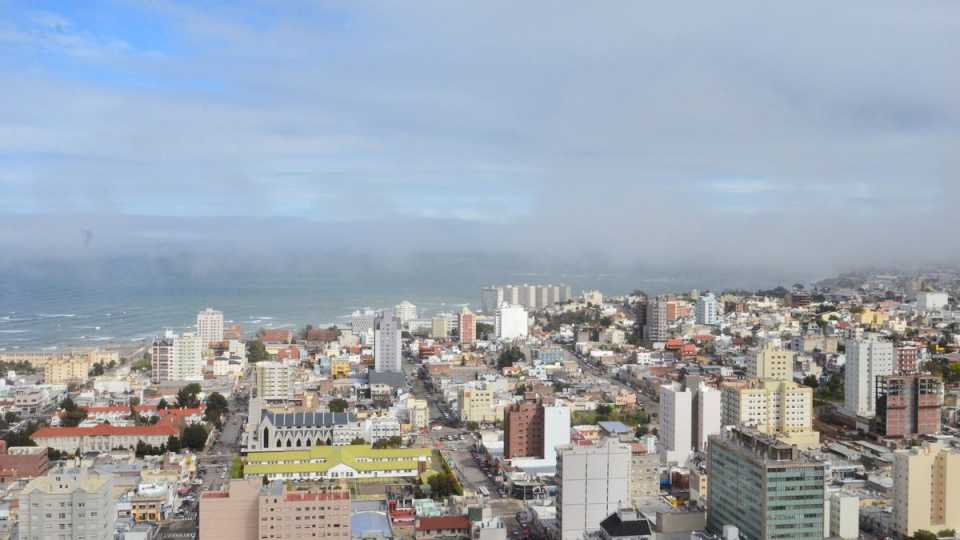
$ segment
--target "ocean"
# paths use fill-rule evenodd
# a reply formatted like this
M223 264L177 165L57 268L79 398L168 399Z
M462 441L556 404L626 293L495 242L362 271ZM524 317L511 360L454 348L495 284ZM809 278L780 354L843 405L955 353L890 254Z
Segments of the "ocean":
M463 304L478 310L481 286L497 283L569 283L575 292L596 287L608 294L622 294L645 284L648 289L665 289L683 285L676 280L642 279L630 274L528 270L530 263L507 260L437 255L384 263L361 258L346 258L313 263L308 266L276 264L261 266L239 260L233 264L198 265L193 259L184 262L175 257L138 260L117 259L20 265L0 270L0 350L54 349L70 346L129 347L168 330L182 331L194 324L197 312L209 306L222 311L227 322L240 323L248 334L260 328L302 328L305 324L322 325L348 322L352 311L366 307L378 309L394 306L403 300L412 301L424 315L459 309Z

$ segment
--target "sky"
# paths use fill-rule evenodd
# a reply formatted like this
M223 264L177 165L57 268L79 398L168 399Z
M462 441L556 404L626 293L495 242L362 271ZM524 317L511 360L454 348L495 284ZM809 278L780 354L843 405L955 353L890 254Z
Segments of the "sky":
M483 252L590 267L710 268L817 276L864 266L956 261L960 167L960 5L952 0L817 2L644 2L218 1L123 0L90 2L0 1L0 261L222 249L226 254L300 251L307 240L327 257L339 250L380 255L385 265L412 253Z

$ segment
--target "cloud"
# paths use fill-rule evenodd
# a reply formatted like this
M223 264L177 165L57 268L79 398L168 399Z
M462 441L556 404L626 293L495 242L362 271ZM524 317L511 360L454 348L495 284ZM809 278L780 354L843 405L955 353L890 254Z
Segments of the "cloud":
M0 34L23 54L0 64L0 81L9 97L0 104L0 213L152 216L197 219L255 216L288 235L311 224L379 223L355 229L374 236L384 227L417 235L416 245L459 246L461 238L477 239L470 247L498 253L541 253L544 258L601 264L786 269L816 274L857 265L939 260L960 246L954 236L960 138L960 76L952 53L960 46L960 5L944 2L874 2L771 4L762 2L587 5L581 3L293 2L271 7L243 1L210 8L184 2L153 1L116 6L109 26L81 14L33 13ZM39 65L25 52L33 48L55 55ZM217 220L210 239L222 238L230 226ZM177 228L151 219L150 233ZM97 250L112 243L97 230ZM169 242L197 243L177 232Z

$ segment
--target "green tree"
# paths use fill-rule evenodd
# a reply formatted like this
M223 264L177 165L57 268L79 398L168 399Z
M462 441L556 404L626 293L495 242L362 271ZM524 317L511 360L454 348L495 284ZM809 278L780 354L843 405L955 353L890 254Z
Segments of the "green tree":
M243 479L243 473L244 465L242 460L239 456L235 456L235 457L231 464L230 471L230 478L235 479Z
M168 450L175 453L181 451L182 445L180 439L174 435L170 435L167 440L166 446Z
M943 529L943 530L938 531L937 536L941 538L953 538L957 535L955 529Z
M431 489L431 497L438 500L454 495L462 494L462 489L456 479L452 472L444 472L431 476L427 483Z
M337 413L341 413L347 410L348 404L346 400L339 398L335 398L329 402L328 406L331 412Z
M228 402L224 396L217 392L212 392L205 401L206 407L204 414L204 420L214 424L219 430L222 426L221 421L222 416L228 411Z
M497 360L497 368L500 369L513 366L515 362L524 361L526 358L525 354L517 347L510 347L501 352Z
M488 340L494 335L495 329L494 325L486 323L477 322L476 327L476 335L477 339L484 340Z
M104 373L104 367L101 363L97 363L90 369L89 376L102 376Z
M467 422L466 423L466 429L469 431L474 432L478 430L479 428L479 424L475 421L469 421Z
M63 412L61 414L61 426L66 427L77 427L83 420L87 418L87 413L79 408L71 398L67 397L61 401L60 406Z
M157 409L160 410L169 408L169 405L167 401L163 398L161 398L157 404Z
M361 437L356 437L358 438L353 439L350 444L353 445L365 445L367 444L366 440Z
M819 385L816 376L812 375L807 375L803 381L803 385L807 386L814 389Z
M201 451L205 446L208 434L207 429L201 424L191 424L183 429L180 439L183 447L196 451Z
M937 540L937 536L933 532L921 529L915 532L912 537L913 540Z
M178 408L194 408L199 407L200 403L198 396L201 391L200 385L196 383L191 383L181 388L177 393L176 403Z
M264 343L259 339L258 339L247 342L247 358L249 363L255 363L269 360L270 356L266 349Z

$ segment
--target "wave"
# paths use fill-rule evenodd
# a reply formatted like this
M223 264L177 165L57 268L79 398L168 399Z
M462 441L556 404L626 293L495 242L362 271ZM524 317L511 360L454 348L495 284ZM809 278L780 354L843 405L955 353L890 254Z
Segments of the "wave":
M26 329L3 329L5 330L0 330L0 334L18 334L30 332Z
M58 318L73 318L77 316L76 314L66 313L59 313L51 314L39 313L35 316L43 319Z

